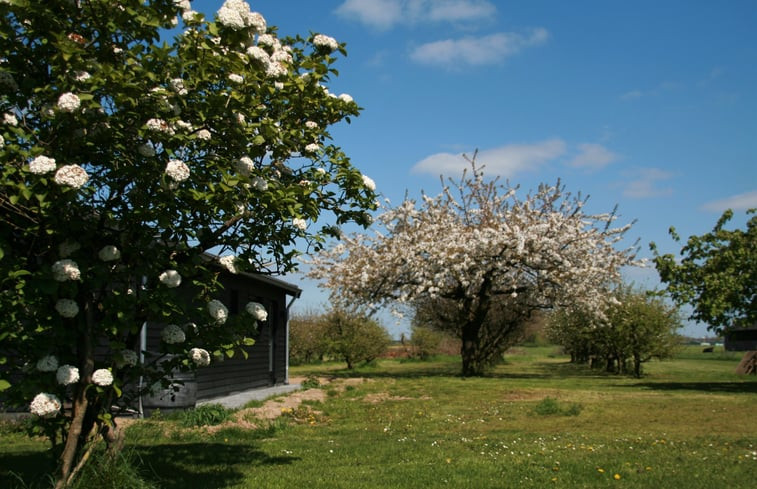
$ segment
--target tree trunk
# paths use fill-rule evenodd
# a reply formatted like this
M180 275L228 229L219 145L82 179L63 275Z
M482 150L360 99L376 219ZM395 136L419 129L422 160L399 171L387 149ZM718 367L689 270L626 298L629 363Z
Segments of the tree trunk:
M60 469L55 485L55 489L63 489L67 484L70 473L74 466L76 457L79 451L80 445L80 440L83 430L83 425L88 405L84 386L78 388L73 403L73 410L72 421L68 431L68 435L66 441L61 457Z
M483 375L486 366L482 360L481 356L481 351L478 338L480 326L478 323L469 323L463 326L462 333L462 344L461 348L462 368L462 374L464 377L475 376L479 376Z

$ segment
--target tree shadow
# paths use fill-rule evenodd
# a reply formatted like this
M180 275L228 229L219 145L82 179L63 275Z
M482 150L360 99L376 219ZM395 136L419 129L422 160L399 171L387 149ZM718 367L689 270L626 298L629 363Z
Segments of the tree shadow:
M757 382L639 382L641 383L627 384L622 386L625 387L667 391L690 390L703 392L722 393L736 393L753 394L757 393Z
M50 487L50 475L55 469L55 463L49 452L35 451L26 451L0 455L0 487L9 489L14 488L25 488Z
M149 445L132 445L131 449L141 460L143 478L154 482L163 489L185 489L192 488L213 489L234 486L242 483L246 477L240 466L247 468L257 466L290 464L300 458L287 456L271 456L248 443L196 443L188 443Z

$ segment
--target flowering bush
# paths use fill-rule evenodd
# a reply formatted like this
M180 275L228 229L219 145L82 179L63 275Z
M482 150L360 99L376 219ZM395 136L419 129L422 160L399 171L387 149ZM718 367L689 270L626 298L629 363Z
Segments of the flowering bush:
M542 185L536 192L521 199L516 198L517 189L500 185L496 179L487 181L473 157L471 161L472 174L465 173L459 182L453 181L436 197L423 195L420 208L409 198L396 207L386 209L377 221L384 229L371 236L357 235L344 240L344 244L322 252L314 258L310 276L321 280L331 291L332 302L373 309L384 304L404 305L424 312L425 317L417 319L447 328L462 340L463 374L478 375L501 355L503 347L535 311L562 304L583 303L600 310L609 285L620 278L620 267L634 263L635 249L616 249L630 225L612 229L614 214L592 215L584 213L584 200L570 197L561 185Z
M217 270L203 257L212 249L237 258L224 264L239 271L281 273L297 266L297 245L319 249L326 237L340 234L336 226L317 224L327 222L368 224L376 196L341 149L333 144L329 127L360 112L351 96L333 97L327 88L343 45L327 37L279 39L264 17L242 0L226 0L214 16L196 12L187 0L53 1L0 2L0 82L0 221L0 352L15 352L12 361L0 356L0 391L19 406L28 406L34 393L47 393L31 406L41 430L62 441L58 486L69 477L81 449L79 433L100 432L111 446L117 446L119 429L112 421L111 406L127 405L121 387L144 377L148 386L174 368L192 369L249 341L249 317L235 321L217 299ZM198 327L186 328L184 342L173 333L144 364L137 361L140 327L147 322L170 324L196 323ZM54 355L65 370L44 362L42 370L27 367L47 355ZM63 401L73 408L53 417ZM167 30L181 27L172 42ZM65 436L75 426L76 436Z

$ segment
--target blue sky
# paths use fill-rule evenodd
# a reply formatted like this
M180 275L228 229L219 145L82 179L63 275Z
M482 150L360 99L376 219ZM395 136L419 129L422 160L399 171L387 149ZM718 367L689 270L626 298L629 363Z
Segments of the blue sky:
M664 0L609 1L371 0L257 0L249 3L284 35L323 33L347 43L348 56L337 63L340 74L329 87L333 93L349 93L363 109L361 116L332 130L332 135L358 168L375 180L379 192L397 204L406 192L438 194L440 173L457 177L466 163L459 155L477 150L488 175L498 174L526 190L561 179L569 191L590 196L590 211L607 212L617 204L622 223L637 220L628 236L640 240L642 256L649 256L648 243L654 240L665 253L680 249L666 234L672 224L684 237L709 231L725 208L737 210L736 226L744 227L746 209L757 204L757 2L732 0L726 2ZM324 306L327 296L312 283L290 275L305 291L294 310ZM657 284L655 271L629 272L629 279L651 287ZM194 0L192 6L210 16L224 3L220 0ZM704 326L688 325L685 333L704 334Z

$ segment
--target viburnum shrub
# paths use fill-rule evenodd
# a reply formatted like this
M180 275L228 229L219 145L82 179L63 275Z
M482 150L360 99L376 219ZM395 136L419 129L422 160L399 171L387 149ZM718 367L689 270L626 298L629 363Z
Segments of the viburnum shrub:
M8 0L0 2L0 299L0 384L4 403L28 406L40 431L49 435L61 459L56 487L68 484L92 439L101 435L112 448L119 447L120 433L111 408L123 403L123 388L143 376L148 386L171 370L208 365L213 358L250 343L255 321L266 321L267 311L252 303L234 318L218 297L217 268L264 273L285 272L296 267L298 245L318 249L326 236L339 236L339 225L349 222L367 226L376 199L373 182L358 171L331 138L328 127L359 114L359 107L348 94L332 95L327 88L339 54L346 55L344 45L322 34L285 39L243 0L226 0L211 20L193 9L189 0ZM140 363L139 332L146 321L164 325L160 354ZM208 251L223 257L216 264L208 260Z

